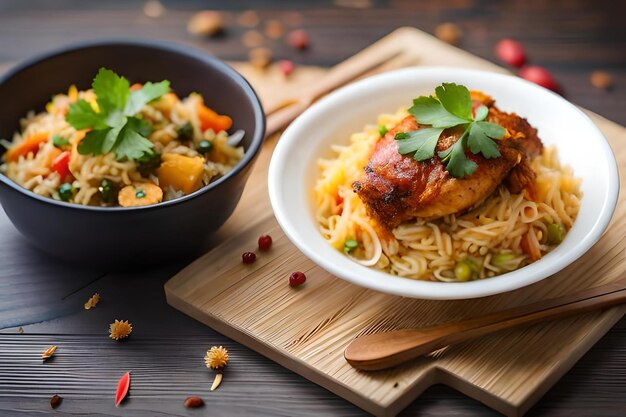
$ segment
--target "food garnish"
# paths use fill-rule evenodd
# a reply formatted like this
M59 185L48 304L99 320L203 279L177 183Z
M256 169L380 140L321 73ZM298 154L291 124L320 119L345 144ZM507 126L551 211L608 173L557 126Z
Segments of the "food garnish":
M52 345L41 355L41 359L44 361L48 359L53 356L56 350L57 350L57 346L56 345Z
M501 39L496 45L495 51L498 57L503 61L512 66L517 67L521 67L526 61L526 54L524 49L522 45L518 42L514 40L510 39Z
M592 72L590 76L590 82L595 88L607 90L611 89L613 86L613 76L609 73L605 71L599 70L595 70L597 71Z
M503 127L490 122L484 121L488 114L488 108L483 105L477 108L474 115L472 109L472 103L469 90L464 86L453 83L444 83L435 89L436 97L430 96L421 96L413 101L413 105L409 110L419 125L430 125L415 131L396 133L395 138L398 142L398 149L401 154L414 153L415 161L424 161L434 157L438 140L444 130L457 126L464 129L462 135L452 146L445 150L437 153L449 173L456 178L464 178L474 173L477 168L477 164L466 157L467 148L475 155L481 154L488 159L500 157L500 152L495 140L503 138L506 132Z
M50 404L51 408L55 409L60 405L62 401L62 397L56 394L52 396L50 400Z
M268 251L271 247L273 242L271 236L267 235L261 235L258 240L258 244L259 250L264 251Z
M384 137L388 131L388 127L387 129L386 125L381 124L378 128L379 135L382 137Z
M84 305L84 309L87 310L88 310L95 307L99 302L100 301L100 297L99 293L96 293L90 297Z
M306 275L303 272L297 271L291 274L289 278L289 285L292 287L296 287L301 285L305 283L306 279Z
M554 78L550 72L546 69L539 66L534 65L521 68L518 74L520 77L532 82L545 88L553 91L558 92L559 88Z
M352 251L358 247L358 242L354 239L347 239L344 243L344 252L348 253Z
M198 408L204 405L204 402L201 397L193 396L191 397L187 397L184 402L184 406L187 408Z
M90 129L78 146L78 152L83 155L97 155L109 152L114 152L118 160L126 159L135 160L154 154L153 145L146 137L153 131L150 123L136 116L143 106L154 100L158 99L169 91L169 81L165 80L158 83L148 82L138 89L131 91L130 84L127 79L106 68L101 68L92 83L97 105L93 106L83 98L74 103L70 104L66 119L69 124L77 130Z
M294 70L295 69L295 65L293 61L287 60L281 60L276 63L279 70L280 70L284 77L289 77Z
M23 334L24 332L24 330L22 326L21 325L18 329L18 333Z
M302 50L306 49L309 45L309 39L308 34L304 30L298 29L299 30L294 30L290 32L287 36L287 43L294 48L298 50Z
M256 261L256 254L252 252L244 252L242 255L242 262L245 264L250 264Z
M132 330L132 326L128 320L122 320L120 321L116 319L110 326L109 333L110 331L110 338L115 339L113 340L118 340L126 338L131 334Z
M449 44L454 45L458 44L462 37L462 32L460 28L454 23L447 22L439 25L435 28L435 36L441 40Z
M127 395L130 385L130 371L124 374L119 380L117 386L116 392L115 403L116 407L120 405L120 403L124 400Z
M228 352L224 347L220 346L212 346L207 352L205 356L205 363L208 368L216 371L217 373L214 381L212 385L210 390L213 391L219 386L222 380L222 372L229 362L229 356Z

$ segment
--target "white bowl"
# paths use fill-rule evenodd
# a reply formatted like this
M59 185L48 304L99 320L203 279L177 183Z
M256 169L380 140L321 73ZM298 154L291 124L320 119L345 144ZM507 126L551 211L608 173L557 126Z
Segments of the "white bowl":
M599 130L584 113L563 98L543 88L516 77L488 72L451 68L409 68L368 78L345 87L320 100L293 122L281 137L272 157L269 170L269 194L276 218L289 239L311 260L332 274L358 285L387 293L408 297L445 300L481 297L518 289L555 274L585 253L597 242L608 225L615 207L619 190L617 163L609 145ZM481 90L494 97L499 108L525 117L537 129L545 145L556 145L562 162L571 166L576 176L582 178L583 199L575 224L558 247L538 261L515 271L488 279L459 283L429 282L397 277L356 263L330 246L320 233L314 215L313 189L319 174L316 159L331 156L330 144L347 144L352 133L361 131L365 125L375 123L379 114L393 112L403 106L409 107L416 96L432 94L441 82L456 82L476 90Z

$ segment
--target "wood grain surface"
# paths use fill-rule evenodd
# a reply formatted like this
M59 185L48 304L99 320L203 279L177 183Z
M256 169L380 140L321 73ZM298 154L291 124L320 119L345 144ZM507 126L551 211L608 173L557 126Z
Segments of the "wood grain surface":
M50 412L49 398L56 393L66 398L56 415L113 415L142 416L175 415L362 416L364 412L344 400L196 322L166 305L162 284L188 262L125 272L97 271L60 263L29 247L0 210L0 416L24 416ZM239 42L244 30L233 23L242 10L257 8L262 19L280 18L296 10L311 38L311 48L302 54L277 41L269 44L276 58L289 58L300 64L331 66L341 61L400 26L412 25L431 33L439 22L454 21L465 31L461 47L480 56L494 61L493 44L504 35L523 41L534 62L550 68L565 87L568 99L626 125L623 104L626 98L626 26L623 21L625 2L589 0L542 2L515 1L499 2L456 0L415 2L407 0L365 2L374 7L360 8L336 6L333 1L303 1L163 1L167 10L163 18L151 19L142 14L143 1L0 0L0 71L39 52L80 40L116 36L138 36L170 40L198 47L227 60L246 60L248 50ZM621 416L626 405L626 320L621 321L529 411L530 416ZM402 416L491 416L497 413L445 386L434 386L402 412ZM214 40L197 39L187 34L184 26L193 12L202 8L226 8L230 17L227 36ZM202 358L208 346L227 345L235 357L220 389L209 396L208 387L212 376L204 370ZM107 325L115 319L131 319L135 329L130 341L116 344L107 339ZM128 402L118 409L114 407L115 380L128 370L137 372ZM604 68L614 75L617 87L611 92L596 90L587 83L590 71ZM191 394L200 394L208 404L203 410L185 410L181 402ZM54 360L43 365L38 357L52 343L60 345ZM103 299L96 309L84 312L82 304L97 290ZM218 243L225 235L218 232L213 241ZM17 326L23 326L25 333L19 335Z

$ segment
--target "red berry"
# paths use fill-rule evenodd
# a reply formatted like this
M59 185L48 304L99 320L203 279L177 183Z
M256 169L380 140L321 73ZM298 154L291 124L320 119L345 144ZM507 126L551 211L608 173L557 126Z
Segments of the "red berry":
M296 49L302 50L308 48L309 41L308 34L303 30L295 30L290 32L287 36L287 43Z
M527 66L522 68L519 72L519 76L527 80L553 91L557 91L558 87L551 73L546 69L542 67L538 66Z
M263 235L259 237L258 242L258 246L261 251L264 251L269 250L272 245L272 240L271 236L267 235Z
M286 78L287 77L292 73L295 68L295 64L291 61L287 60L282 60L276 63L279 69L283 74Z
M517 67L521 67L525 63L526 59L526 55L523 46L518 42L511 39L503 39L497 43L496 48L496 53L499 58L503 61L512 66Z
M289 278L289 284L291 287L295 287L304 284L306 280L306 275L303 273L298 271L292 273Z
M242 255L242 259L243 263L248 264L255 262L256 258L256 257L255 253L251 252L244 252Z

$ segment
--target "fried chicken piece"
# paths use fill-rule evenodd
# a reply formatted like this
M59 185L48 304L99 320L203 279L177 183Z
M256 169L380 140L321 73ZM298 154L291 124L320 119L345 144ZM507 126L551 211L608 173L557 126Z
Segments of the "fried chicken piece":
M472 92L473 108L483 105L488 106L489 112L486 120L498 124L507 129L507 136L498 142L501 157L488 159L467 150L465 155L479 166L475 173L462 179L451 176L437 155L428 161L416 162L411 155L400 155L395 137L396 133L420 129L413 116L408 116L398 125L387 133L376 145L365 171L364 179L354 182L353 188L365 204L369 214L385 227L392 229L402 222L415 217L437 217L466 210L478 204L494 191L504 181L513 193L518 193L534 182L535 175L529 164L531 158L541 153L543 147L536 130L524 119L512 113L505 113L495 107L493 99L479 92ZM446 150L456 142L464 131L457 127L444 130L437 144L436 152Z

